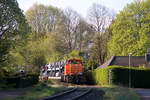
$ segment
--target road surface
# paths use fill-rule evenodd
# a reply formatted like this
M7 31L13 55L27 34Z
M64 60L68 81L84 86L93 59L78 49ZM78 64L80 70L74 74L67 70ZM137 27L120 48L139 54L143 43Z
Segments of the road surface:
M140 96L142 100L150 100L150 89L134 89L139 96Z

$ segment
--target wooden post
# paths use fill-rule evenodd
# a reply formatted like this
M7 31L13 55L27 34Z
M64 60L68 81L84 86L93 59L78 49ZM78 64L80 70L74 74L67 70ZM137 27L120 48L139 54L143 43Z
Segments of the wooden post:
M109 72L109 85L111 85L111 75L112 69L110 69Z

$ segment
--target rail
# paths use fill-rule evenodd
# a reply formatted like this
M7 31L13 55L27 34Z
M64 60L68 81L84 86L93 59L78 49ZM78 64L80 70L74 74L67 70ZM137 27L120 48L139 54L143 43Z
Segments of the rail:
M44 98L38 100L76 100L83 97L84 96L91 92L92 88L73 88L73 89L63 92L60 93L53 96L51 96Z
M92 88L90 88L81 94L73 97L67 100L76 100L91 92Z

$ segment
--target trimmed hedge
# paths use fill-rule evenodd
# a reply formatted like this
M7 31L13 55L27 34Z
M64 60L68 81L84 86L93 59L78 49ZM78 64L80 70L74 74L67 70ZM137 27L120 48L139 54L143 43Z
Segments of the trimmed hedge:
M109 79L108 74L109 69L107 68L105 69L98 70L100 69L92 71L90 71L86 72L86 79L87 81L88 79L87 84L93 84L104 85L108 85L109 83L108 79L109 81L108 77Z
M107 68L101 69L97 69L92 72L92 71L87 72L86 75L87 80L88 80L92 81L87 83L89 84L89 83L101 85L118 85L128 86L129 84L129 67L119 66L108 66ZM148 77L150 76L150 68L135 67L131 67L131 85L132 87L145 88L150 88L150 81ZM109 83L109 77L110 79L110 84ZM111 73L110 71L111 69Z

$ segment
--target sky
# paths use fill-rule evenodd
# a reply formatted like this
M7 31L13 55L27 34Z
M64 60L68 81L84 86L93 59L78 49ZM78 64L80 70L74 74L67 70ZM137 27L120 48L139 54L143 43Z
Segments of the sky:
M48 5L52 5L59 8L63 9L67 8L71 8L76 11L81 15L84 17L86 17L87 12L90 6L94 3L98 3L105 6L110 9L114 10L116 13L120 13L118 12L123 9L127 3L130 3L134 1L135 0L17 0L19 4L19 6L25 13L34 3Z

